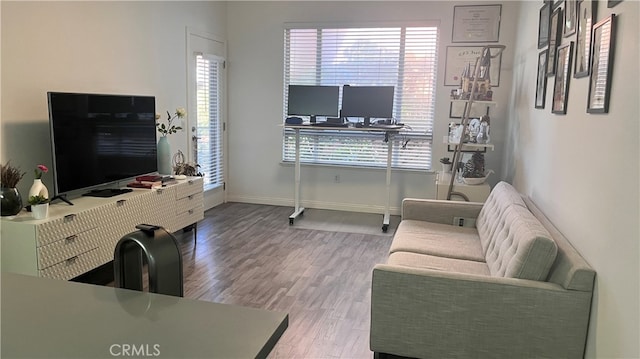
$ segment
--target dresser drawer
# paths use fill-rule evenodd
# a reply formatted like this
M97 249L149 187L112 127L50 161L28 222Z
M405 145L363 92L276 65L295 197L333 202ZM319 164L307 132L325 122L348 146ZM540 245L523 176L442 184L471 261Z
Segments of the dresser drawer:
M36 244L38 247L46 245L79 233L84 232L95 227L95 220L92 210L74 214L69 214L62 217L51 220L36 226Z
M177 191L176 196L177 199L183 198L194 194L203 192L203 180L200 176L196 178L191 178L183 182L176 186Z
M66 280L73 278L105 263L104 259L100 250L98 249L94 249L82 254L72 257L52 266L39 271L39 275L42 277L52 278Z
M176 201L176 213L184 212L199 206L202 207L203 205L203 198L201 194L192 194L186 197L181 198Z
M182 212L178 212L176 216L177 223L179 228L183 228L191 224L198 222L204 218L204 209L201 203L200 205Z
M48 245L37 248L38 262L38 269L43 269L99 247L101 240L97 229L93 229L81 233L69 236L64 239L54 242Z

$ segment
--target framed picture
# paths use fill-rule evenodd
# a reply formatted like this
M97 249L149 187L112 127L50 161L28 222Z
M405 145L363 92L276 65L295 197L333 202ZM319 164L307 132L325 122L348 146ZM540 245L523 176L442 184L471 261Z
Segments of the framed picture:
M579 78L588 76L590 72L591 35L593 24L593 19L596 18L597 6L597 2L594 0L581 0L578 4L577 40L576 47L576 53L574 77Z
M449 118L462 118L468 104L466 100L453 100L450 103ZM489 115L489 107L483 103L473 102L470 111L469 118L478 118L484 115Z
M564 27L563 31L564 37L568 37L576 33L577 25L577 0L564 0L565 3L564 8L565 17L564 18Z
M475 69L476 59L482 55L483 46L447 46L445 69L445 79L444 86L460 86L461 75L467 64L471 64L471 74L475 73ZM490 69L489 74L492 87L498 87L500 84L500 73L502 53L498 56L491 59Z
M551 3L546 1L541 8L539 14L539 21L538 44L538 49L543 48L548 45L549 41L549 27L551 11Z
M548 51L547 72L547 76L551 76L555 74L556 64L556 59L555 59L557 47L560 42L561 38L562 24L561 25L562 15L562 8L558 6L553 12L551 16L550 24L549 43Z
M617 5L623 1L621 0L608 0L607 5L608 8L611 8Z
M558 48L557 53L557 67L554 85L552 107L552 113L559 114L566 114L567 110L567 104L569 85L571 76L573 47L573 42L571 42Z
M499 34L501 11L501 5L459 5L454 7L452 42L498 42L499 38Z
M616 18L614 13L594 25L593 31L592 44L593 48L592 53L592 65L587 106L587 113L608 113L611 84L611 73L613 68L615 37L615 26Z
M535 101L535 108L540 109L544 109L545 105L546 95L547 80L546 71L546 66L548 55L548 51L546 49L539 53L538 60L538 66Z

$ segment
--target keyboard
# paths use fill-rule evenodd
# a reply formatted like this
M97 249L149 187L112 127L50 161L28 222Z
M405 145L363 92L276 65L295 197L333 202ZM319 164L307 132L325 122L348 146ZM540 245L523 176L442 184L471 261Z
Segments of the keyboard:
M339 123L323 122L319 122L317 123L312 123L309 125L316 127L348 127L349 124L347 123Z

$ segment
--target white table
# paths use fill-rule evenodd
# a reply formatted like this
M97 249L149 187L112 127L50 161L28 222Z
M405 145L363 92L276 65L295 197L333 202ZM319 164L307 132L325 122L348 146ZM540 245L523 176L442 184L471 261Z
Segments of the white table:
M306 125L285 125L285 128L295 130L295 174L294 211L289 217L289 224L292 225L295 219L304 212L304 207L301 206L300 195L301 172L300 165L300 131L340 131L363 132L371 132L384 135L384 139L387 143L386 181L386 200L383 217L382 231L386 233L390 222L390 197L391 175L391 163L393 151L393 136L404 129L401 127L394 128L390 127L338 127L316 126Z
M125 357L191 358L266 358L288 325L288 315L284 313L138 291L57 280L2 272L2 323L1 358L102 358Z

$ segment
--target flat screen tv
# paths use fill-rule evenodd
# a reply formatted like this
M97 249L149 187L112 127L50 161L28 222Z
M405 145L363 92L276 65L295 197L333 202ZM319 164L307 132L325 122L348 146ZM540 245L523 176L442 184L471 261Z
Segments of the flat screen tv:
M394 86L352 86L344 85L343 90L341 116L346 117L360 117L364 118L364 124L369 126L370 118L378 118L391 119L393 116L394 94Z
M54 190L57 197L73 191L100 187L139 175L157 172L157 155L155 109L155 97L148 96L74 93L48 92L49 118L53 158ZM96 195L104 198L109 195Z
M310 116L310 121L315 122L316 116L338 116L339 98L339 86L322 86L300 85L289 85L288 90L288 109L287 114L291 115Z

